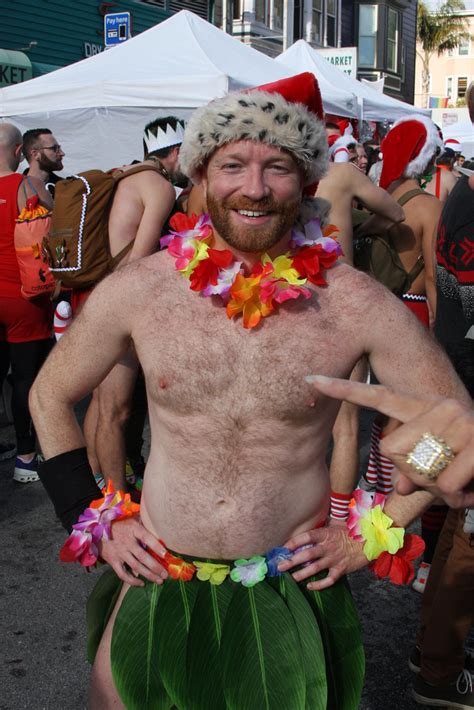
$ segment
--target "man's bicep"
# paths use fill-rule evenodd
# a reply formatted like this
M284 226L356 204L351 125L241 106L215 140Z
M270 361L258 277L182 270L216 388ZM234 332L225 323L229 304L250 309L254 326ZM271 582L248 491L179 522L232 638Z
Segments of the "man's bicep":
M402 207L383 189L377 186L366 176L362 174L358 177L356 189L356 197L372 212L394 222L398 222L404 220L404 213Z
M108 280L96 288L89 298L77 319L73 323L50 354L37 379L36 388L40 390L49 390L52 398L65 403L75 403L91 392L99 384L114 365L126 351L130 341L130 334L127 330L126 321L120 307L120 298L116 288L110 289L107 284Z
M403 393L452 397L469 402L469 396L444 352L425 327L420 324L416 318L403 303L387 292L381 294L377 300L377 313L370 314L369 321L371 325L367 332L367 352L372 367L379 381L383 384Z

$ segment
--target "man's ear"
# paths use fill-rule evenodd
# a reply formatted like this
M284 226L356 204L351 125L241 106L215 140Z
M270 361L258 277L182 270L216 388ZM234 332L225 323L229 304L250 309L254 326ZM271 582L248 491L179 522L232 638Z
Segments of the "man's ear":
M207 167L204 166L199 169L195 175L193 182L200 187L205 197L207 196L207 186L208 182L207 177Z
M27 157L23 155L22 151L23 145L21 144L16 144L15 147L15 152L14 150L15 157L21 157L19 158Z

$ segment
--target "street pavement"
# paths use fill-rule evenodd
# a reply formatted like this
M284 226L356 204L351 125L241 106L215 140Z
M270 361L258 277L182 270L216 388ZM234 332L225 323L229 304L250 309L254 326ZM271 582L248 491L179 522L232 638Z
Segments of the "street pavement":
M55 517L52 507L40 483L18 484L12 480L14 459L0 463L0 637L1 641L0 666L0 710L80 710L85 709L89 670L85 657L85 601L101 572L87 573L77 565L66 565L58 562L58 552L66 535ZM410 698L412 676L407 666L407 658L412 648L420 606L420 596L410 588L402 588L375 579L367 570L351 575L350 582L363 624L367 662L366 684L360 710L413 710L420 707ZM361 423L362 461L367 458L369 432L372 414L364 412ZM11 426L0 427L0 442L13 441L13 430Z

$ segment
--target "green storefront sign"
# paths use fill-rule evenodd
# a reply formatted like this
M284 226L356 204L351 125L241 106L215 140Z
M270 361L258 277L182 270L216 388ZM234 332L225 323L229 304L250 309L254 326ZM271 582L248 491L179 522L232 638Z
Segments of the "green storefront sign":
M31 62L24 52L10 50L0 49L0 87L8 86L22 82L32 78L33 74Z
M0 87L21 82L97 54L104 50L104 15L108 13L129 12L131 16L132 37L166 19L171 13L164 9L134 0L103 1L99 0L27 0L0 0L1 19L0 24Z

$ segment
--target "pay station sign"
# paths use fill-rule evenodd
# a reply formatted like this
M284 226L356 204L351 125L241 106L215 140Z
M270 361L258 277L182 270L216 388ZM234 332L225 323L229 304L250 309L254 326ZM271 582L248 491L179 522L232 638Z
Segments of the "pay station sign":
M111 47L123 43L131 37L131 21L129 12L123 12L119 13L115 13L104 15L104 41L105 47Z

